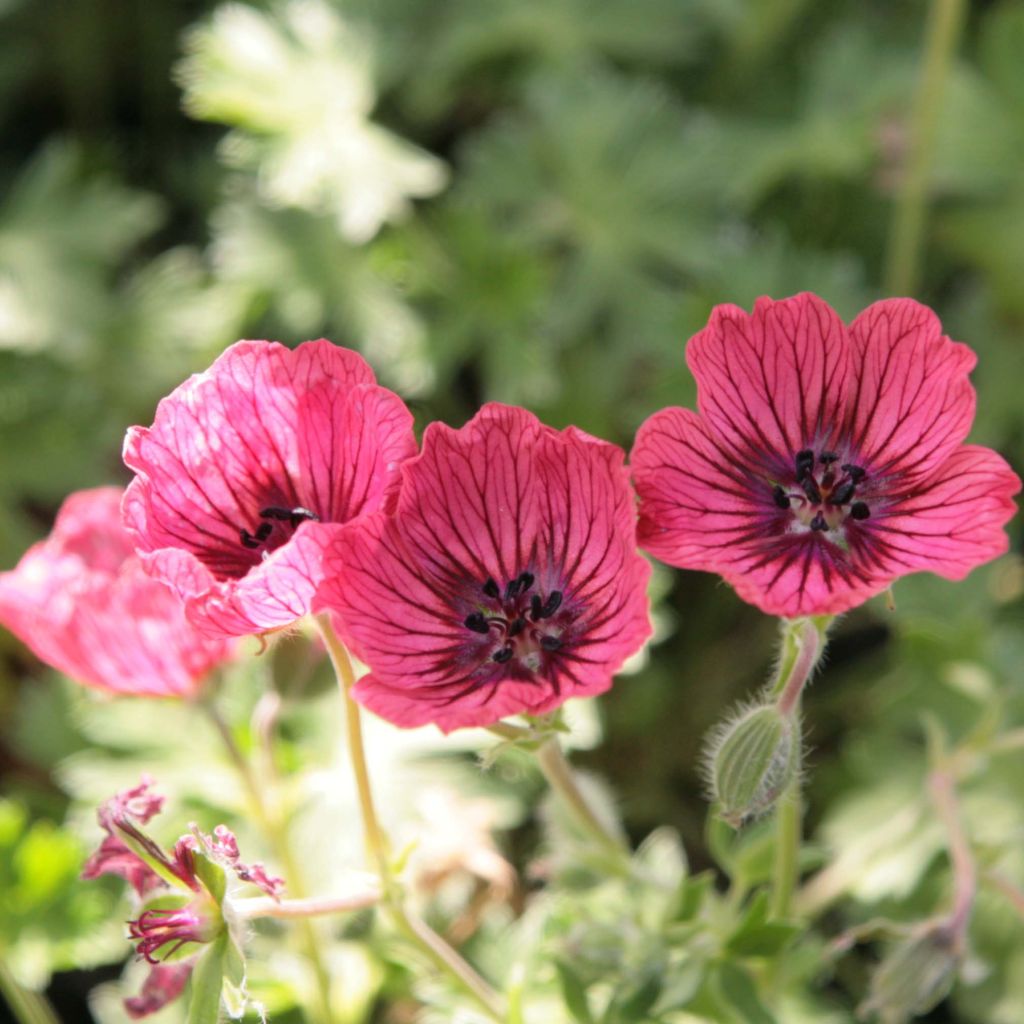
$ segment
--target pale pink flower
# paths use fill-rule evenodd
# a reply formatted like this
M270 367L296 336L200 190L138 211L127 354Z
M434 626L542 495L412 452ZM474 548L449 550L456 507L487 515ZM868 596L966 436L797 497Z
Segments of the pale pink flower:
M210 636L243 636L284 627L306 614L319 579L324 547L343 523L381 508L394 497L400 463L415 452L411 415L397 396L376 384L372 370L358 354L321 339L290 349L276 343L246 340L229 347L206 372L193 376L160 403L152 428L133 427L126 438L124 459L136 475L124 500L124 521L150 572L173 587L185 601L188 619Z
M369 516L345 528L329 550L317 607L335 613L342 635L371 670L353 690L358 701L402 727L434 722L444 730L492 723L506 715L550 712L570 697L600 693L610 686L614 673L650 633L646 592L649 567L634 547L635 512L621 450L573 428L557 433L523 409L489 404L459 431L434 422L425 431L422 455L406 463L395 513Z
M208 641L186 622L181 600L165 585L149 577L135 553L120 521L121 490L101 488L74 493L64 502L49 537L30 548L14 570L0 574L0 620L42 660L84 684L116 693L157 696L188 696L197 691L208 672L231 653L225 643Z
M909 298L875 302L846 327L826 303L811 294L783 300L758 299L752 316L731 304L715 308L707 327L689 342L686 359L698 383L698 413L675 407L656 412L639 430L631 458L634 481L641 499L640 544L670 565L719 573L741 596L770 614L790 617L843 612L887 588L899 576L925 569L954 580L1008 549L1004 526L1014 513L1020 481L998 453L963 443L974 418L975 394L967 375L976 362L972 350L944 336L936 314Z

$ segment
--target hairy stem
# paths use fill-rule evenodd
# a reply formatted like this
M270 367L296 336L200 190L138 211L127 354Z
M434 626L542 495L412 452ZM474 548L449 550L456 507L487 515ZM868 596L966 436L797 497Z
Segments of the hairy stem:
M954 776L948 765L944 764L933 769L929 776L928 783L931 798L946 833L948 849L953 870L953 899L950 922L960 947L962 947L977 891L977 870L964 827L956 793Z
M57 1016L49 1002L43 994L26 988L17 981L3 959L0 957L0 992L8 1006L14 1019L20 1024L59 1024Z
M611 832L592 809L578 784L577 778L556 737L550 737L537 750L537 761L548 783L564 803L580 826L606 850L613 854L619 861L628 857L629 851L622 839Z
M207 699L201 706L217 732L224 748L246 790L252 812L280 864L285 876L287 889L301 899L305 891L304 880L288 839L287 828L276 802L269 801L248 760L237 744L230 727L214 704ZM303 950L313 969L316 980L317 1000L314 1017L321 1024L330 1024L333 1017L330 1001L330 976L320 951L320 944L309 920L301 920L299 926Z
M379 823L372 792L362 733L360 708L351 695L355 677L348 652L335 633L327 617L320 616L318 624L338 680L345 706L346 724L350 758L355 778L368 856L379 871L382 891L382 901L394 924L427 958L439 971L446 974L479 1005L490 1018L500 1023L506 1019L500 997L482 977L439 935L424 922L405 907L401 891L391 867L386 836Z
M799 708L802 694L823 652L826 623L820 626L809 618L787 622L783 638L778 670L771 692L781 713L794 721L794 728L800 729ZM776 835L772 876L771 915L782 919L788 915L798 878L802 828L802 800L800 790L800 776L798 771L780 797L776 817Z
M374 883L363 890L342 897L277 900L268 897L234 900L231 905L236 917L247 920L262 917L285 919L319 916L358 911L378 904L382 898L375 878Z
M944 92L965 10L965 0L932 0L927 21L921 75L913 106L909 128L909 152L892 221L885 279L887 292L891 295L909 295L915 291L918 281L928 198L929 176Z

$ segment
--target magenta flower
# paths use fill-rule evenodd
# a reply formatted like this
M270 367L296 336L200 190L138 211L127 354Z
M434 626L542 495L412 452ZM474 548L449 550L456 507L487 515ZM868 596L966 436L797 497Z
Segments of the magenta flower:
M325 581L317 596L317 608L335 612L343 637L371 670L354 688L358 701L402 727L434 722L446 732L461 726L490 724L508 714L549 712L570 697L603 692L626 657L638 650L650 631L645 587L650 568L634 548L635 513L621 450L573 428L558 433L524 410L490 403L459 431L434 422L426 429L421 456L405 464L401 492L393 515L377 514L346 527L327 553Z
M230 655L226 643L205 640L186 622L181 600L163 584L149 577L135 553L120 520L121 492L115 488L102 488L75 493L62 504L50 536L28 550L14 570L0 574L0 622L24 642L39 658L82 683L116 693L158 696L186 696L196 692L210 669Z
M124 521L149 570L182 595L189 620L212 637L258 633L286 626L306 614L321 573L322 550L341 524L382 507L394 496L401 462L416 452L410 414L398 396L377 385L370 366L357 354L321 339L290 350L276 343L244 340L228 348L205 373L193 376L159 404L152 428L131 428L125 441L124 462L137 473L124 498Z
M943 336L938 318L927 308L909 299L891 299L872 304L847 328L827 304L811 294L779 301L759 299L751 316L731 304L715 308L707 327L689 342L686 359L698 383L698 414L674 407L656 413L640 428L630 461L641 502L639 544L670 565L719 573L747 600L768 613L789 617L843 612L887 588L899 576L925 569L954 580L1007 550L1004 525L1013 514L1020 481L998 453L963 442L974 418L975 395L967 377L976 360L970 349Z

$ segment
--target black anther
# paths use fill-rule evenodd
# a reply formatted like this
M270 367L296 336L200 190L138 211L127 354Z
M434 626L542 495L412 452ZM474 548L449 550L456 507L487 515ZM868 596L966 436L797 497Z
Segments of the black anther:
M510 581L507 585L505 590L504 599L506 602L511 600L519 594L521 587L521 577L517 577L516 579Z
M810 449L803 449L797 453L795 460L796 470L796 474L798 479L811 471L814 464L814 452Z
M818 512L811 521L809 525L812 531L823 532L827 531L829 529L828 524L824 516L821 512Z
M543 649L550 652L556 651L560 649L562 645L562 641L560 637L553 635L543 635L540 640L540 644Z
M492 660L497 663L503 664L509 661L513 655L513 651L510 646L506 646L495 652L492 656Z
M261 542L269 538L273 530L273 525L268 522L262 522L257 528L255 535L256 539Z
M867 520L870 516L870 508L863 500L853 503L850 509L850 516L856 520Z
M819 504L822 499L821 493L815 480L810 476L805 476L801 479L797 481L810 501L815 504Z
M522 617L518 617L510 623L506 634L509 638L514 637L523 631L527 623L526 619Z
M821 464L828 465L837 461L839 457L837 453L830 451L824 451L818 454L818 459Z
M280 521L289 521L292 515L292 510L287 508L276 506L270 506L261 510L259 514L261 518Z
M242 545L250 549L255 549L261 547L261 541L257 540L247 529L241 529L239 534Z
M855 484L859 482L867 476L867 471L856 465L847 463L841 466L842 470L846 472Z
M541 618L542 610L542 601L538 593L531 596L531 607L530 612L533 619L535 622Z
M481 634L487 634L490 630L485 616L480 612L473 612L464 621L465 626L474 632Z
M790 509L790 500L784 488L780 485L776 485L773 489L772 495L774 502L778 508L786 510Z
M501 595L497 584L493 578L488 578L483 585L483 591L486 596L496 599Z
M551 592L542 607L540 613L539 618L547 618L554 614L556 610L560 607L563 597L562 592L557 590Z
M855 493L855 483L849 482L840 487L831 494L829 501L830 504L838 506L846 504L852 499Z
M535 580L534 574L527 572L523 572L518 579L520 593L526 593L532 586Z

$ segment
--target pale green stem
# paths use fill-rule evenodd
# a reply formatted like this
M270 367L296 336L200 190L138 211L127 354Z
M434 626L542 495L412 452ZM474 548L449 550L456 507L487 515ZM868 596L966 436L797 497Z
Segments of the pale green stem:
M580 826L605 849L621 861L628 859L629 853L628 847L620 837L612 833L593 810L579 786L575 774L556 737L551 737L541 744L536 753L538 764L552 789L564 803Z
M405 906L391 866L386 835L380 825L372 792L362 732L360 708L350 694L356 680L348 652L335 633L326 615L319 616L318 624L336 674L344 702L349 753L355 779L368 856L379 871L382 889L382 901L398 929L420 950L439 971L446 974L471 996L490 1018L500 1024L506 1019L499 994L439 935Z
M800 729L799 708L802 694L822 653L824 630L807 618L787 624L777 676L771 691L780 712L792 720L796 729ZM776 834L772 878L771 915L782 919L788 915L798 878L802 828L802 799L800 791L800 776L797 772L780 797L776 815Z
M928 198L930 170L945 88L964 15L965 0L932 0L927 20L921 76L914 100L909 129L909 152L896 204L890 235L885 281L887 293L891 295L912 295L917 288Z
M18 1024L59 1024L57 1016L49 1002L44 995L22 986L15 978L2 958L0 958L0 992Z
M953 870L953 900L950 921L959 944L961 948L977 893L977 870L963 824L956 793L954 776L946 765L933 770L929 777L929 792L947 836L947 845Z
M247 759L238 746L230 728L217 707L208 700L200 703L218 734L225 750L246 790L251 809L265 837L270 844L285 876L288 890L300 898L305 890L303 877L288 840L286 823L282 819L277 807L268 800ZM303 950L313 969L317 984L317 1005L314 1018L322 1024L330 1024L333 1017L330 1001L330 976L320 951L320 944L310 922L302 919L299 926Z
M264 917L287 919L320 916L359 911L378 904L381 900L381 894L375 877L374 884L361 891L346 896L330 898L309 898L281 900L266 897L232 900L231 910L238 919L249 919Z

